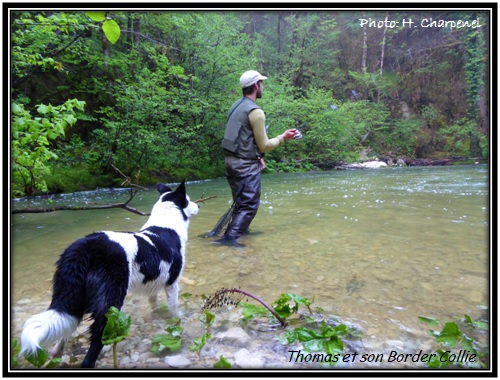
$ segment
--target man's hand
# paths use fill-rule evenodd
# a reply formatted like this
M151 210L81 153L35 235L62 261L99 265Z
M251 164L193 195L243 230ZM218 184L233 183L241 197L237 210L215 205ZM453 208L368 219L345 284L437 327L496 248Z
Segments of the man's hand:
M286 131L282 134L283 139L286 141L290 140L294 138L296 134L300 133L301 132L297 129L290 129Z
M259 158L259 163L260 169L262 172L265 168L265 163L263 158Z

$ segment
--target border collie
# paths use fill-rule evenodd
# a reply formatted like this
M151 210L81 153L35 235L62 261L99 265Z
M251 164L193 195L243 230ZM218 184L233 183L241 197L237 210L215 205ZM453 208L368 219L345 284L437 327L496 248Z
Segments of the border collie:
M51 353L55 357L61 354L65 344L81 321L84 315L88 313L93 322L89 330L91 334L90 347L82 363L83 368L93 368L103 347L101 340L107 320L105 315L111 306L121 309L128 291L142 292L148 295L152 307L156 306L157 293L164 288L167 294L169 309L173 314L177 314L178 284L184 266L185 252L188 235L189 217L198 213L198 205L190 201L183 181L174 192L161 182L156 186L161 196L153 208L149 219L139 232L116 232L106 231L96 232L78 240L69 246L62 254L56 264L57 267L53 279L53 293L51 303L47 311L33 316L25 322L21 337L21 354L34 355L40 347L57 342Z

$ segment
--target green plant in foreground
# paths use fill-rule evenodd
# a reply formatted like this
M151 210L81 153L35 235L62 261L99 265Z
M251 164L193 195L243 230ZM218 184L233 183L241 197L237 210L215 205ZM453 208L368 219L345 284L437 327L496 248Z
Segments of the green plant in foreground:
M20 366L19 365L17 358L19 354L20 350L20 346L18 340L14 338L14 339L11 340L11 366L12 368L16 368Z
M319 329L312 329L304 327L299 327L285 333L277 337L282 344L291 344L297 341L301 342L305 350L309 352L320 352L325 354L325 358L331 357L332 358L336 355L344 353L344 345L341 338L345 337L350 331L346 325L340 324L334 327L322 320ZM332 360L327 362L327 364L331 364L336 363Z
M45 349L40 348L34 355L25 355L26 360L38 368L54 368L61 363L62 359L60 358L49 358L49 355Z
M158 354L166 350L173 352L177 351L181 348L182 344L182 334L184 330L181 326L181 322L180 318L174 318L166 322L171 324L165 328L166 334L158 334L154 336L152 344L151 351Z
M106 314L107 320L106 326L105 326L102 338L102 343L105 345L113 344L113 358L114 368L118 367L117 358L116 347L117 343L125 339L128 335L131 324L131 317L120 311L116 307L112 306Z
M286 319L292 314L298 311L299 304L307 307L311 311L309 307L312 302L307 299L291 293L282 294L280 298L273 303L273 307L270 306L257 296L239 289L233 288L227 289L223 288L206 300L204 307L206 309L216 308L225 305L240 305L244 307L243 313L246 319L267 314L263 308L241 302L244 297L251 298L258 302L281 323L284 328L287 324ZM290 307L289 301L293 301L294 305Z
M46 350L44 349L38 349L34 355L24 355L25 359L38 368L53 368L60 364L62 360L61 358L50 358ZM20 349L19 343L17 339L11 339L11 362L12 368L19 368L19 363L17 359L19 355Z
M488 322L474 320L468 315L464 315L460 322L462 326L454 322L447 322L443 324L441 330L429 330L429 334L435 338L439 346L437 353L426 365L431 368L467 367L480 368L487 368L488 354L487 348L480 343L474 338L489 330ZM419 316L419 320L426 323L431 326L436 326L441 324L439 320L434 318Z
M219 360L215 363L213 367L217 369L228 369L232 367L230 363L224 356L220 356Z
M205 333L198 338L194 339L193 343L189 346L189 350L193 352L197 352L199 353L206 343L211 337L209 330L213 323L215 319L215 315L209 311L205 309L202 314L199 318L200 322L204 325L205 329Z
M312 315L312 312L309 306L313 303L306 298L305 298L292 293L284 293L275 301L274 301L272 305L274 310L283 318L287 318L291 315L298 312L299 305L305 306L309 311ZM293 306L290 306L290 302L293 302Z

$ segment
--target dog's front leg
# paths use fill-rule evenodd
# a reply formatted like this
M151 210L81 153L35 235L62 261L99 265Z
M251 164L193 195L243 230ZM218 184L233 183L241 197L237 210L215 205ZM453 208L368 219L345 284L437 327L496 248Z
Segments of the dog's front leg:
M175 283L167 287L166 286L167 302L168 308L173 315L177 316L178 314L178 298L179 288L178 281L175 282Z

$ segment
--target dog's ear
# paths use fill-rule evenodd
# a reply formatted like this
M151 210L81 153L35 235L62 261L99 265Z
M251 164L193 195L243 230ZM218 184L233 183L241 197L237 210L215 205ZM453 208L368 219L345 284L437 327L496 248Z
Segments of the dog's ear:
M157 184L157 189L160 194L166 193L167 192L171 192L172 190L171 188L164 184L160 183Z
M187 194L186 193L185 183L185 179L183 179L183 180L180 184L175 191L175 193L179 193L183 195Z

